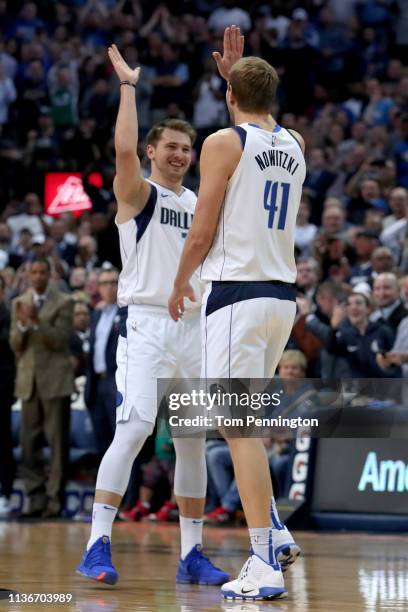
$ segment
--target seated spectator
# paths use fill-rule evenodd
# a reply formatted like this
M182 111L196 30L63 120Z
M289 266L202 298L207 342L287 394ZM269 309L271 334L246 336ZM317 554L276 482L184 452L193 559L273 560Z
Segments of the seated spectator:
M79 239L77 254L75 258L75 265L78 267L84 267L88 273L89 272L94 269L100 267L100 263L97 256L97 242L93 236L84 236Z
M365 294L352 292L348 297L345 305L339 305L334 308L330 323L331 329L326 346L328 352L334 355L343 356L347 362L349 370L347 377L352 378L368 378L401 377L401 369L395 366L389 369L386 373L377 365L376 354L389 352L393 346L394 336L390 328L384 323L380 321L369 321L370 307L369 299Z
M363 115L363 119L367 124L372 125L386 126L389 125L389 112L394 104L393 100L383 95L383 87L377 79L373 78L367 80L365 84L366 93L369 98L369 102L365 108Z
M50 235L55 242L56 250L61 259L63 259L70 267L74 264L77 247L76 244L76 236L69 232L68 231L68 224L66 219L62 218L55 220L50 230Z
M380 246L375 249L372 254L371 259L371 265L372 269L371 282L380 274L388 272L393 272L394 266L394 260L392 255L391 250L384 246Z
M300 251L302 256L310 255L312 244L317 232L317 226L314 224L309 222L311 211L311 207L309 202L304 195L301 201L298 212L295 230L295 244Z
M382 195L378 181L370 178L366 178L360 183L358 196L351 199L347 205L348 219L351 223L362 225L366 211L375 208L384 214L387 212L388 208L387 204Z
M383 220L383 229L384 231L398 221L405 219L408 209L408 193L406 189L402 187L395 187L391 192L389 199L389 205L392 212L391 214L386 216Z
M172 491L171 498L164 502L163 506L156 513L151 513L151 502L155 492L159 487L164 485L173 491L175 464L175 455L174 446L172 440L168 435L163 419L158 427L158 431L155 440L155 453L152 459L147 463L142 466L142 482L140 487L138 500L134 507L129 510L120 513L120 518L126 521L139 521L147 517L152 521L174 521L178 519L178 510L173 492Z
M209 482L209 486L213 488L221 504L205 516L205 521L214 524L227 524L233 521L236 512L240 507L240 499L233 471L233 465L228 445L225 441L213 440L208 443L206 454ZM279 437L273 438L264 438L263 442L267 450L276 499L284 488L289 462L289 449L286 438ZM283 353L280 361L278 371L279 377L283 379L285 383L304 378L306 373L307 361L302 352L297 350L288 350Z
M317 308L306 316L305 326L306 330L320 340L323 346L320 352L320 376L326 379L330 379L347 377L349 370L348 365L344 357L329 352L326 348L331 334L331 326L330 322L336 309L344 302L346 296L344 288L341 284L330 281L326 281L319 286L316 295Z
M337 236L345 237L346 228L345 221L345 212L343 207L338 205L327 205L324 209L322 214L321 225L321 231L318 233L324 233L326 237L332 236L336 235Z
M356 233L353 246L356 254L357 260L356 264L351 267L351 275L349 281L352 286L364 281L369 282L372 275L372 267L371 260L373 252L375 251L379 244L379 237L372 231L363 229Z
M401 297L399 284L396 275L388 272L380 274L375 278L373 288L373 298L375 309L370 318L371 321L381 321L385 323L392 329L395 334L401 322L408 314L408 309L405 305Z
M399 280L400 294L402 298L405 305L408 305L408 275L400 278Z
M237 25L244 32L248 32L251 27L251 19L248 12L237 6L235 0L223 0L222 6L215 9L210 15L207 22L209 29L219 33L223 32L225 28L233 24Z
M6 124L8 120L9 114L9 109L10 105L14 102L17 96L16 90L12 79L7 76L4 66L0 63L0 124Z
M381 240L384 245L390 248L393 254L396 265L402 268L404 272L408 271L408 246L407 242L408 226L408 198L404 198L404 203L405 211L403 216L394 222L388 225L381 234Z
M69 286L72 291L83 291L85 288L87 277L87 273L84 267L77 266L72 268L70 273L69 280Z
M319 148L315 148L311 150L308 161L308 168L303 188L305 193L309 196L312 206L312 222L320 222L320 218L326 193L329 188L336 178L336 174L328 169L328 161L324 149Z
M397 335L392 349L387 353L379 353L377 356L377 363L382 369L386 371L393 366L402 366L403 377L408 379L408 318L404 318L398 328Z
M319 265L315 258L310 257L308 258L302 258L297 261L297 270L296 287L299 292L310 299L314 299L315 292L319 281L320 273Z
M184 99L185 86L189 79L189 70L188 65L180 60L180 54L178 48L168 43L163 43L161 50L161 57L156 66L152 68L152 79L153 91L151 101L154 122L158 121L166 116L165 109L171 103L182 103Z

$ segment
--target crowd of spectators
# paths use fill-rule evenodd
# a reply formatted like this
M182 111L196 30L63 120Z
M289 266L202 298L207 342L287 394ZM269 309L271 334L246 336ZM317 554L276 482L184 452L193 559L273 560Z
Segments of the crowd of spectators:
M408 4L403 0L284 0L245 2L226 0L176 0L166 4L152 0L80 0L19 2L0 0L0 304L3 312L1 337L3 356L8 355L5 346L6 307L31 286L31 262L42 258L50 262L50 283L56 290L74 297L73 334L70 342L71 362L77 376L89 374L92 383L90 404L94 422L105 419L98 453L102 454L111 433L98 397L111 404L113 377L110 354L99 367L92 352L101 319L113 335L103 337L114 345L116 312L108 289L114 289L120 263L113 192L114 162L113 131L119 96L118 84L105 50L114 41L130 64L143 66L138 86L139 152L146 175L149 168L143 152L143 138L153 122L168 116L190 119L198 134L193 165L186 179L187 186L196 188L199 180L197 162L203 139L211 132L228 125L224 86L210 53L221 49L223 27L235 23L246 33L245 53L263 57L276 67L282 84L272 113L283 126L299 130L306 142L307 173L296 228L298 314L288 348L303 353L308 377L405 377L408 372L408 107ZM57 218L44 213L44 174L57 171L80 172L93 208L79 217L66 213ZM96 188L89 176L99 171L102 185ZM6 356L0 368L8 368Z

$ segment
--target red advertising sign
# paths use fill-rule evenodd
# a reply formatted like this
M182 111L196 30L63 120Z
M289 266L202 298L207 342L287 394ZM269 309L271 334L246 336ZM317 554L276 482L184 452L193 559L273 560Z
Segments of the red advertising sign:
M45 211L48 215L57 216L66 212L73 212L76 216L80 216L84 211L92 209L92 203L83 186L81 173L47 173L45 179ZM89 178L90 183L96 186L101 186L101 178L99 173L92 173Z

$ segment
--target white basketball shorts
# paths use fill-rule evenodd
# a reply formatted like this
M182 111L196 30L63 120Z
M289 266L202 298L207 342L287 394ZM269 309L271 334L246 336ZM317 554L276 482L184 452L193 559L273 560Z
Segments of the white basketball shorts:
M272 378L274 374L293 327L296 311L295 290L293 285L277 281L243 282L222 281L210 283L203 298L201 317L202 361L201 378Z
M174 322L170 317L166 308L141 305L131 305L120 309L121 327L117 350L117 369L116 373L117 397L117 422L128 420L132 409L136 410L141 419L154 423L157 415L157 378L199 378L201 365L200 328L200 317L199 310L186 313L182 320Z

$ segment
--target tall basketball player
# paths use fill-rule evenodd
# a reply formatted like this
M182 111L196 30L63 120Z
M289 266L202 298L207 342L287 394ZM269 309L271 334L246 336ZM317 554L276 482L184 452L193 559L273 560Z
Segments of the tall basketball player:
M123 268L119 280L118 297L121 319L121 328L117 352L117 424L114 438L101 463L98 473L90 539L77 571L86 577L111 584L117 583L118 574L111 560L110 542L113 522L129 480L132 464L154 426L157 412L157 395L156 382L158 378L194 378L200 375L201 354L200 347L200 318L198 304L189 303L182 324L175 324L169 316L166 307L186 235L192 220L196 199L196 195L181 184L190 165L195 132L187 122L179 120L166 120L153 127L147 137L147 154L151 162L151 175L147 181L142 177L137 152L138 127L135 95L140 69L130 69L114 44L108 53L121 85L120 104L115 131L116 175L114 186L118 207L116 222L118 227ZM201 439L174 439L176 453L175 490L180 511L181 557L176 580L183 583L222 584L229 576L214 566L201 552L203 516L206 490L205 441ZM217 64L224 69L242 56L242 39L238 28L228 29L224 56L216 55ZM198 275L195 283L196 293L200 295Z
M261 58L249 57L240 59L230 70L226 100L235 127L218 131L205 140L201 155L201 179L195 217L185 244L169 305L170 314L176 322L185 310L184 299L193 297L193 288L189 282L194 270L202 263L201 277L210 283L203 300L202 314L203 376L209 378L272 378L291 331L296 309L294 284L296 276L294 253L294 229L305 174L304 143L299 134L282 128L270 114L278 82L276 70ZM271 599L286 596L282 572L301 552L286 527L280 522L275 503L265 449L261 441L253 438L230 438L229 443L237 482L250 534L251 554L237 579L222 586L223 596L250 599Z

